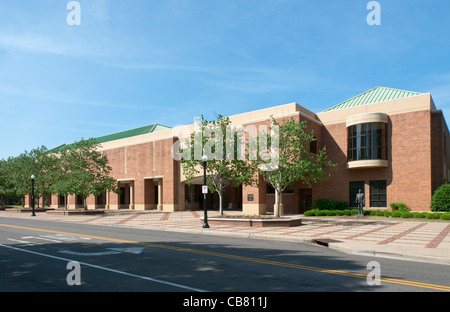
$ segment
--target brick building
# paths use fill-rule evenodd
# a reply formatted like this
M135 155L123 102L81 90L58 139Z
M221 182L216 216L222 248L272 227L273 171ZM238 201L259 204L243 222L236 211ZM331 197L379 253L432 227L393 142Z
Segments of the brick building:
M283 194L284 214L301 213L310 208L316 199L325 198L348 201L352 207L358 189L362 189L366 197L365 208L387 208L391 202L405 202L412 211L428 211L433 190L449 179L450 161L448 148L450 136L442 111L437 109L429 93L420 93L377 87L319 113L314 113L295 103L288 104L232 116L229 117L233 124L246 126L267 124L270 116L280 119L290 117L306 122L308 129L313 130L318 142L310 147L312 153L326 145L328 158L338 165L328 171L331 175L328 181L315 184L310 189L299 182ZM100 197L91 196L87 201L88 209L128 209L141 210L158 209L164 211L172 211L203 208L203 198L201 192L202 177L194 179L189 186L186 182L179 162L172 157L172 147L181 135L192 131L194 124L174 129L158 125L152 125L99 138L102 153L107 156L112 167L112 175L119 183L121 194L107 193ZM260 187L229 187L224 196L224 209L242 209L245 214L259 214L273 211L274 193L261 181ZM53 208L63 206L63 196L52 195L49 199ZM208 208L218 209L218 196L211 193L208 197ZM83 203L77 196L68 196L68 207L73 208Z

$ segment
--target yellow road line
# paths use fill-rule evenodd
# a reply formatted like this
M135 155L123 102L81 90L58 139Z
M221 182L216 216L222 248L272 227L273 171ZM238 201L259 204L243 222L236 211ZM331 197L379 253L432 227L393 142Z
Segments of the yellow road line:
M314 267L268 260L241 256L229 254L213 252L194 249L158 244L127 240L115 238L105 237L83 234L35 228L11 225L0 224L1 227L5 227L52 233L63 234L116 242L130 244L140 245L148 247L152 247L199 254L250 262L272 265L291 268L318 272L337 275L359 278L366 279L368 275L358 273ZM389 278L384 278L380 277L381 282L405 285L423 288L446 291L450 291L450 286L439 285Z

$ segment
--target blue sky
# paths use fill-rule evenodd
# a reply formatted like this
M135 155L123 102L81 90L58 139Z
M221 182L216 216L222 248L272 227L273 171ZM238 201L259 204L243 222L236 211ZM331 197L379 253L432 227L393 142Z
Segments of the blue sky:
M81 26L69 26L66 21L68 0L0 0L0 160L43 145L50 148L84 138L100 136L155 123L171 126L193 123L193 118L202 115L211 120L216 114L231 115L268 107L295 102L315 112L319 112L376 86L382 86L421 92L431 92L437 107L443 110L448 122L450 111L450 23L448 16L450 0L381 0L381 26L369 26L366 21L368 0L134 0L130 1L108 0L79 0L81 8Z

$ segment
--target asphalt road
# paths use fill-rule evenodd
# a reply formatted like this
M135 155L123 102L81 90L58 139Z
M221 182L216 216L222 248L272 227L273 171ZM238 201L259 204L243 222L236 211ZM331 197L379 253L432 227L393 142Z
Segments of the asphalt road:
M197 302L186 293L215 292L234 294L256 293L260 296L270 292L407 292L450 291L450 266L344 254L321 246L308 244L202 235L107 226L100 226L7 218L0 220L0 292L181 292L191 306ZM203 304L213 304L204 300Z

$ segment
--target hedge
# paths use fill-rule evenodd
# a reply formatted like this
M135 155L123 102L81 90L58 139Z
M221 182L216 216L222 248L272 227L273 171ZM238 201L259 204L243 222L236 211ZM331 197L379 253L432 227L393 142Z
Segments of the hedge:
M420 218L435 219L450 220L450 213L418 212L384 211L378 211L364 210L364 215L369 215L390 217L395 218ZM326 210L312 209L305 212L303 216L347 216L356 215L358 211L356 209L334 210Z
M441 215L440 218L441 219L446 220L450 220L450 213L445 213Z
M441 215L440 213L426 213L426 216L424 216L428 219L439 219Z
M345 210L349 208L349 206L348 202L335 200L332 200L324 198L320 198L315 201L315 202L312 208L314 209L323 210Z
M409 212L403 212L402 214L401 212L401 217L404 218L410 218L414 217L414 214Z

